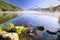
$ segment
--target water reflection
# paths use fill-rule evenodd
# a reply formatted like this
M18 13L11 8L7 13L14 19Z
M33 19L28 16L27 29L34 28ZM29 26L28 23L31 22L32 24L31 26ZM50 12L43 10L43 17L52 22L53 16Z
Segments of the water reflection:
M28 26L29 23L34 24L33 28L37 28L36 26L40 26L43 25L45 29L44 31L39 34L43 33L42 34L42 36L46 37L46 38L50 36L45 30L53 30L51 31L56 32L58 28L60 28L59 24L58 23L58 19L57 18L44 15L38 15L40 16L36 15L31 15L25 14L23 15L22 15L18 17L16 17L16 18L9 21L3 24L4 25L6 26L7 25L10 23L14 23L15 27L17 25L21 25ZM35 31L37 29L33 30ZM56 35L55 34L55 36L56 36Z
M29 15L26 14L22 15L16 18L9 21L3 24L5 25L11 22L15 24L16 25L25 25L26 26L30 23L36 25L42 25L46 28L44 29L48 29L55 30L55 32L58 27L59 29L58 19L56 18L43 15L35 16L37 15Z

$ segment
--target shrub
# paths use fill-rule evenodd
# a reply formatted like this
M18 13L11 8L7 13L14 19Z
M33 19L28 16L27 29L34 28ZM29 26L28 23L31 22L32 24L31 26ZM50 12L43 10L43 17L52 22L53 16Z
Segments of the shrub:
M24 31L24 27L23 26L19 26L16 31L18 34L19 35L21 35Z
M2 32L2 29L0 27L0 32Z
M3 30L3 26L0 26L0 32L4 31Z
M8 28L9 29L10 29L14 28L14 24L13 23L9 23Z

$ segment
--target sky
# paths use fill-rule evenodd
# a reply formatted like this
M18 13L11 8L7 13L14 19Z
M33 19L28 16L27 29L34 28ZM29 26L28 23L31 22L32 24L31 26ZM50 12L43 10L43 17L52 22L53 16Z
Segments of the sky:
M17 7L24 9L37 8L38 7L42 8L46 8L52 6L52 7L55 6L60 5L60 2L57 0L4 0L4 1L9 3Z

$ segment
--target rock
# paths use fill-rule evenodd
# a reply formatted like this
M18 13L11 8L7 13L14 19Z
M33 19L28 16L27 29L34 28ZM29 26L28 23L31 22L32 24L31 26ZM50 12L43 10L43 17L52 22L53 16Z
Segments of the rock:
M17 33L9 33L4 31L0 33L0 40L19 40L19 37Z
M44 26L36 26L40 29L39 30L43 31L45 29Z
M51 30L46 30L47 33L52 35L56 35L57 33L58 32L54 32Z
M31 36L35 36L35 34L31 33L28 34Z
M9 32L16 32L16 28L11 28L13 29L9 30Z

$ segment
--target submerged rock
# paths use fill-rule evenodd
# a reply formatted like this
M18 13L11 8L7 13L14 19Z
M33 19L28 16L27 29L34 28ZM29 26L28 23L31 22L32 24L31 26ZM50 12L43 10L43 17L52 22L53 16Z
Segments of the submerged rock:
M0 40L19 40L19 37L17 33L10 33L3 31L5 32L1 32L0 35Z
M55 35L58 33L56 32L54 32L50 30L46 30L48 34Z
M36 26L40 29L39 30L43 31L45 29L44 26Z

